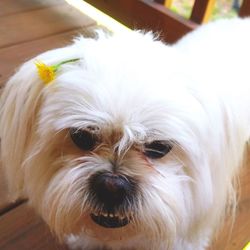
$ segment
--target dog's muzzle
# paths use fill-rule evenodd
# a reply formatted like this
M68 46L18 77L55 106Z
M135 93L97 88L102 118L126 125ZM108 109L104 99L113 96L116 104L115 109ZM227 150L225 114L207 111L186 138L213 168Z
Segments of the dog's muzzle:
M117 228L125 226L130 222L133 213L131 205L135 202L133 202L136 191L135 181L129 177L122 175L116 174L109 172L103 172L95 174L90 181L90 186L91 194L93 194L94 199L94 212L92 212L90 216L94 222L101 226L109 228Z

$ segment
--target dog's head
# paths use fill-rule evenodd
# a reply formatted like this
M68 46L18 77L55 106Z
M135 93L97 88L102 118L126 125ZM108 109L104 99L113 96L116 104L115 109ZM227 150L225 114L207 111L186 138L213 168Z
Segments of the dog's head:
M126 240L145 235L151 239L167 241L170 245L178 235L195 234L209 219L208 212L220 201L216 201L214 189L219 182L224 182L222 170L213 171L222 152L220 140L224 143L224 131L222 125L211 117L210 110L201 100L202 91L198 92L189 86L190 80L184 62L173 48L153 39L150 34L145 35L134 33L107 38L103 37L96 40L80 38L72 46L47 52L26 63L8 82L2 97L1 124L2 156L10 189L13 194L26 196L61 240L65 235L83 233L100 241L111 242ZM38 76L34 62L38 59L50 65L73 58L80 58L76 61L61 66L54 81L45 86ZM220 191L216 190L216 197L225 199ZM215 115L220 119L220 110L214 109ZM214 129L215 123L217 127L216 133Z

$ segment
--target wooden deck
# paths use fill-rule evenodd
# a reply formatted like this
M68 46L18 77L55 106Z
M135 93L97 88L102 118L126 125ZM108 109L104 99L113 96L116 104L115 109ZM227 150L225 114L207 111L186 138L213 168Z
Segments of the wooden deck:
M96 26L96 22L69 6L62 0L0 0L0 86L2 86L6 80L15 70L15 68L23 62L41 52L68 44L75 35L80 33L85 33ZM59 245L50 233L47 227L31 208L29 208L26 202L11 203L8 199L6 188L0 166L0 250L53 250L68 249L64 246ZM229 234L229 225L225 226L211 250L241 250L244 244L250 239L250 169L249 163L241 177L241 199L235 225L231 234Z

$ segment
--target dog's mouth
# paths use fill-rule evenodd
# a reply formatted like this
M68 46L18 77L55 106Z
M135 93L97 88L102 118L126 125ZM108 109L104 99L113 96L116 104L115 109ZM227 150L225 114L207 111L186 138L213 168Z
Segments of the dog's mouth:
M130 220L129 218L121 215L117 215L112 213L102 213L98 214L94 213L91 213L90 215L93 221L97 224L103 227L108 228L118 228L126 226L128 223L129 225Z

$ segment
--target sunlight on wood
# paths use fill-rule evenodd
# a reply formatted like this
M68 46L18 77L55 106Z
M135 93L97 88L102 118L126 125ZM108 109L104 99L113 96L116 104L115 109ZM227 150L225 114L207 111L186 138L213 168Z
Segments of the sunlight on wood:
M245 250L250 250L250 242L242 249Z
M119 32L125 31L129 31L130 29L125 26L114 19L95 8L89 4L81 0L64 0L71 5L76 8L83 13L96 21L98 25L101 25L105 27L112 32L116 33Z

